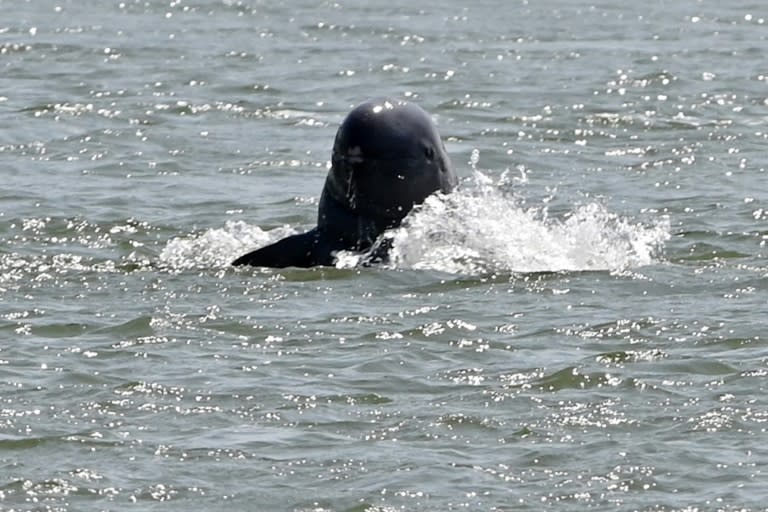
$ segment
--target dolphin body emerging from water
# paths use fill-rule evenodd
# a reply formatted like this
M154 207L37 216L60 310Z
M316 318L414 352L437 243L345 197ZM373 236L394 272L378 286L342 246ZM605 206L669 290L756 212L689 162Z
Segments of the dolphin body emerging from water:
M385 258L389 243L375 243L385 231L399 226L408 213L434 192L449 193L456 187L457 178L436 128L429 115L415 104L389 98L375 98L360 104L349 113L337 131L332 154L332 164L320 197L317 226L308 232L288 237L239 257L231 264L278 268L294 267L330 266L335 264L335 253L339 251L371 252L369 259L376 260Z

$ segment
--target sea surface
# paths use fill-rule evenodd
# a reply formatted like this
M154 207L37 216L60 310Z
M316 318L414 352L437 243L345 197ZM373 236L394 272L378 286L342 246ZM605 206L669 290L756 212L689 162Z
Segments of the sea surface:
M494 2L167 0L0 0L0 511L256 511L329 512L581 510L694 511L768 511L768 41L768 11L763 1L657 0L642 2L555 0ZM361 268L355 254L341 253L336 268L290 269L231 268L229 262L246 251L313 227L336 128L353 106L375 95L415 101L433 116L462 182L455 194L431 198L391 235L395 245L389 264Z

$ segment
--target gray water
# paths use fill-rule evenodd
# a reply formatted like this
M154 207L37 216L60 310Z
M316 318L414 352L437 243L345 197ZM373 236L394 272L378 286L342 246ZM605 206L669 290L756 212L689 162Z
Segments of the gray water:
M765 60L768 11L760 1L666 1L362 2L142 1L0 1L0 510L221 510L352 511L435 510L766 510L768 499L768 344L766 340L768 205L768 67ZM354 254L342 254L336 269L232 269L227 262L245 251L313 226L336 127L354 104L381 94L411 100L432 114L463 182L455 195L433 198L394 234L394 257L389 265L359 269Z

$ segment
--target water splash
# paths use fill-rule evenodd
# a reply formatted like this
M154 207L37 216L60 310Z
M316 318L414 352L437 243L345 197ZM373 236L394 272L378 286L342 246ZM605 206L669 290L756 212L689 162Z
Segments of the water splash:
M408 216L402 226L385 234L392 244L388 266L398 269L428 269L458 274L514 273L572 271L620 271L655 263L670 235L669 219L664 216L645 224L617 215L598 202L576 205L564 215L551 216L549 212L550 196L534 206L527 205L524 195L519 192L527 180L526 176L512 178L506 172L496 181L476 169L473 179L451 194L431 196ZM296 229L286 226L267 231L241 221L228 221L223 228L214 228L197 235L171 239L163 249L159 258L161 265L173 270L226 267L239 255L296 233ZM337 256L337 268L353 268L365 261L366 255L342 250Z
M223 228L210 229L198 235L174 238L168 242L161 252L159 259L161 264L173 270L180 270L197 268L226 267L238 256L256 248L276 241L282 238L296 233L296 230L288 226L279 227L268 231L263 230L257 226L250 225L242 221L228 221Z
M607 210L604 205L594 202L575 206L570 212L556 218L549 215L547 198L538 206L527 206L521 196L507 193L509 178L505 173L497 183L479 171L475 171L474 182L449 195L431 196L423 205L408 216L402 227L387 233L393 244L390 264L396 268L431 269L452 273L471 274L498 272L592 271L597 270L619 271L655 263L670 235L669 219L663 216L648 226L620 216ZM340 265L348 264L349 260L340 259Z

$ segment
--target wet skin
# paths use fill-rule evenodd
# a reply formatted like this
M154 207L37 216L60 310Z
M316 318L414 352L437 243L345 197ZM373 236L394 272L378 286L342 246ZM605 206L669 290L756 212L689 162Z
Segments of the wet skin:
M308 232L288 237L239 257L231 264L279 268L294 267L330 266L335 263L335 253L342 250L363 252L370 251L369 260L385 259L388 247L386 243L374 245L386 230L399 226L407 214L430 195L437 192L450 193L456 185L457 179L436 128L428 114L415 104L387 98L376 98L360 104L349 113L337 131L333 148L332 163L319 201L317 226Z

